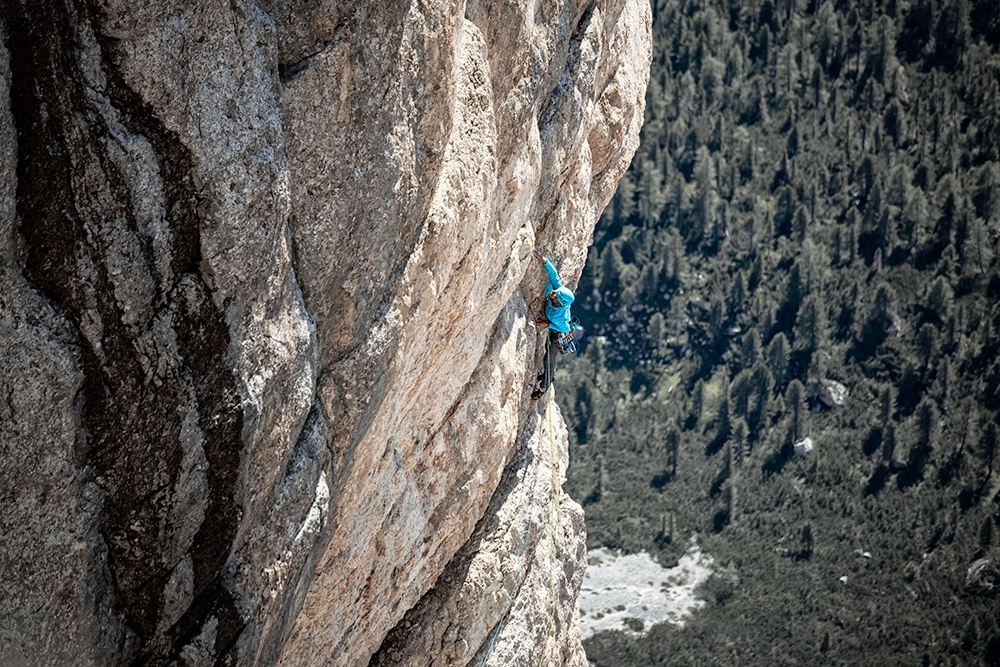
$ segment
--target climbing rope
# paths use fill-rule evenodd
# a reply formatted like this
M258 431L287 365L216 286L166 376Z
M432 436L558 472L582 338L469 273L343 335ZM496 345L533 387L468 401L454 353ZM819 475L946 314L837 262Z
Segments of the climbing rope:
M549 396L545 406L547 424L546 437L548 441L551 470L551 493L549 519L552 526L552 536L550 552L549 574L550 584L549 608L545 639L542 645L542 653L539 664L545 655L545 649L550 634L554 609L554 591L555 587L554 570L555 544L555 523L552 519L555 507L556 491L556 471L554 449L553 408L552 410L553 392L551 378L548 378L547 389ZM530 540L538 476L541 461L539 456L535 469L529 504L529 512L525 535L525 540L521 553L521 562L517 576L509 598L488 646L480 667L484 667L491 654L509 611L519 589L526 565L526 554ZM546 374L548 374L548 362L546 358Z
M526 560L526 554L530 540L533 515L535 494L538 478L538 472L540 465L540 460L536 463L529 505L529 512L526 529L525 540L521 554L521 562L514 586L511 591L510 596L480 666L484 667L493 649L498 636L519 588L525 570Z
M552 490L550 497L550 509L549 514L551 530L549 557L549 601L547 615L545 636L542 643L542 650L535 667L539 667L545 659L555 612L555 553L557 522L554 518L556 514L556 476L557 472L555 460L554 439L554 413L553 404L554 396L550 396L546 404L547 432L549 448L550 466L550 475ZM549 384L550 391L553 385Z

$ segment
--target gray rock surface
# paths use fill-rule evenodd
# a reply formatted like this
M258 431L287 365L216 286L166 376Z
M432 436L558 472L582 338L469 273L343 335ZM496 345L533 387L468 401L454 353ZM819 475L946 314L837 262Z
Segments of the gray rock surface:
M514 585L505 578L474 602L452 573L466 564L485 578L519 560L560 559L561 580L525 580L506 625L519 633L545 615L553 632L523 649L554 664L584 664L573 614L583 566L583 518L551 472L534 502L550 507L523 556L502 526L524 525L526 452L540 456L540 433L554 433L550 469L565 467L565 434L553 405L549 424L524 391L542 350L532 324L545 275L529 262L532 248L546 248L570 283L578 277L595 222L636 149L650 54L648 5L638 0L550 3L243 2L211 3L39 0L29 5L5 0L0 11L0 458L1 509L0 664L364 665L421 599L453 600L447 626L428 624L419 660L466 660L482 652ZM501 636L497 657L520 650Z
M964 590L968 593L979 595L993 594L1000 590L1000 572L996 567L991 565L991 561L986 558L981 558L976 560L968 567Z
M818 398L826 407L831 409L843 405L846 401L849 395L849 391L846 386L834 380L824 379L821 383Z
M814 448L814 444L811 437L807 437L794 443L793 446L793 451L795 455L803 457L807 456Z

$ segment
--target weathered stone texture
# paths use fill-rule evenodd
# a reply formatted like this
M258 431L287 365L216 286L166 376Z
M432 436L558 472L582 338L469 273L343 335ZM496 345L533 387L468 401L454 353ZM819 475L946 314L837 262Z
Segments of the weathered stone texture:
M637 146L650 53L648 5L638 0L589 2L227 2L3 0L0 64L0 376L0 568L0 664L51 665L359 665L479 661L513 589L512 569L530 561L491 659L521 662L518 649L552 664L583 665L574 605L583 567L583 513L558 490L566 456L564 431L554 404L547 420L525 393L541 353L531 311L544 285L544 273L529 263L533 247L548 249L570 283L578 277L595 222ZM545 629L530 646L504 639ZM422 632L398 625L412 608ZM533 505L533 530L523 555L525 520ZM529 503L527 475L538 473L537 496Z
M426 665L429 655L441 666L534 664L587 665L580 645L578 608L575 603L584 576L586 544L582 509L561 491L568 457L568 438L555 402L547 402L541 423L532 423L521 436L518 451L506 469L485 513L468 542L456 554L435 585L390 633L371 662L372 667Z

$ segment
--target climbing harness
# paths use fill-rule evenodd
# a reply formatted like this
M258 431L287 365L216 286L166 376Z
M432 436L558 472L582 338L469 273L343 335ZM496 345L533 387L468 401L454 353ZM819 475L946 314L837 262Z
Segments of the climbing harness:
M578 346L572 331L563 333L561 332L557 333L556 341L559 352L563 354L571 353L576 353Z
M577 317L573 317L570 321L570 331L566 332L558 332L556 342L560 353L567 354L565 353L575 354L578 349L578 343L573 333L574 329L580 328L580 323Z

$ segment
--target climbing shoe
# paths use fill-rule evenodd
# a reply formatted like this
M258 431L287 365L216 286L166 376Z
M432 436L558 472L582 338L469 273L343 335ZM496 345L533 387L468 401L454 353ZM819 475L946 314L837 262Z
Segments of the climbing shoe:
M537 400L547 392L541 388L536 386L533 390L531 394L531 400Z

